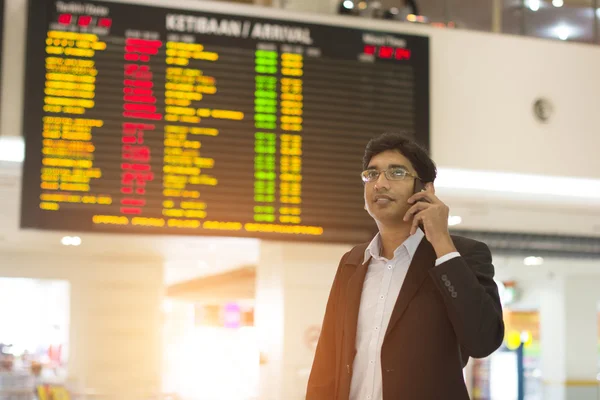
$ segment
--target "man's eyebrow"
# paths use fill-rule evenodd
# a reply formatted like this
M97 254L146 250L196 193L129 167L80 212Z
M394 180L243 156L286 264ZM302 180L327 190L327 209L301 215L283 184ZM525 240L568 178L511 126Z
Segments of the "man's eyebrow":
M410 169L406 166L401 164L392 164L387 167L389 168L402 168L407 170Z
M388 168L402 168L408 171L410 169L406 166L401 164L392 164L388 165ZM366 169L369 170L376 170L378 169L374 166L370 166Z

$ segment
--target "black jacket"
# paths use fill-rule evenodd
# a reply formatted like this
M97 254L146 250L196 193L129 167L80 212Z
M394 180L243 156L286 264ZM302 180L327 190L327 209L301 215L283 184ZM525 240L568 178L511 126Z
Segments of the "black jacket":
M504 335L502 310L489 249L484 243L462 237L451 236L460 256L435 267L436 255L430 243L424 237L416 251L392 313L381 351L383 400L409 399L414 400L469 400L462 372L469 357L482 358L492 353L501 345ZM330 294L307 390L307 400L348 400L354 360L357 324L362 289L369 262L362 264L367 243L354 248L341 259Z

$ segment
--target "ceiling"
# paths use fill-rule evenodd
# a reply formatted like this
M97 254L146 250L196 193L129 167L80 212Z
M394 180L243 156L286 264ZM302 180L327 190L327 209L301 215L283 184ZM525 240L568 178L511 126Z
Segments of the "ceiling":
M593 42L594 32L594 22L599 20L600 12L598 12L599 18L593 18L596 14L592 8L592 0L563 0L564 4L562 7L554 7L551 0L540 0L540 8L536 12L528 8L524 12L525 22L523 19L522 0L498 0L502 7L501 21L502 33L520 35L524 26L526 35L557 40L560 29L568 31L568 40L583 42ZM416 0L420 13L425 16L432 22L455 22L458 28L488 32L492 30L494 0ZM403 6L404 0L379 0L384 9ZM526 0L527 4L531 1L539 0ZM369 0L373 2L378 0Z
M594 23L600 22L600 11L594 12L592 0L563 0L563 7L554 7L551 0L415 0L419 8L420 14L424 15L432 22L454 22L458 28L488 32L492 31L494 3L498 2L502 10L500 17L503 34L521 35L524 29L526 35L535 37L551 39L558 39L560 31L567 32L568 40L589 43L594 42ZM265 6L282 4L285 8L317 12L328 10L336 10L341 0L329 0L331 7L324 6L319 3L302 0L222 0L227 2L240 3L252 3ZM406 0L365 0L369 3L379 3L384 11L393 7L402 8ZM539 10L535 11L528 7L523 14L523 1L527 4L539 2ZM353 0L356 4L361 0Z
M251 301L255 299L256 295L256 266L241 266L239 269L213 275L197 277L191 279L167 286L165 295L172 299L176 299L194 302L225 302L233 299Z

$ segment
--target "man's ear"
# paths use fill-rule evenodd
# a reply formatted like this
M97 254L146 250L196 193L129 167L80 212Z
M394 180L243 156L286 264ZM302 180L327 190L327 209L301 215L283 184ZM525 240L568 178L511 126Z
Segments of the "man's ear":
M424 185L426 190L429 191L431 191L434 195L435 193L435 189L434 184L433 182L429 182Z

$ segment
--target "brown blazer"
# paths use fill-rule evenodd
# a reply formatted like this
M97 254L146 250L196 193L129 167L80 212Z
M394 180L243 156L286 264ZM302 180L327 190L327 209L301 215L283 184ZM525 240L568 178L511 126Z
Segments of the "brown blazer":
M462 372L469 357L484 358L501 346L504 335L504 326L497 286L494 281L494 269L489 249L484 243L458 236L451 236L461 256L435 267L436 255L432 246L424 236L415 254L398 297L385 335L381 353L383 400L469 400ZM354 359L357 324L362 289L369 262L362 264L367 243L355 247L343 256L338 268L329 298L307 390L307 400L348 400Z

